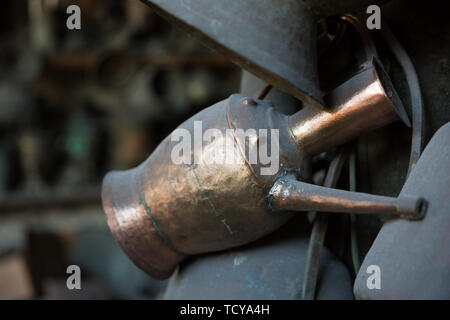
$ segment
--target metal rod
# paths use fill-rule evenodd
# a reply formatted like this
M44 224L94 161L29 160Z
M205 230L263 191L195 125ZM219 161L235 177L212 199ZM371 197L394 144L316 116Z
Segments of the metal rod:
M324 242L328 225L328 218L326 214L318 214L314 222L309 243L306 261L305 274L301 295L301 300L313 300L315 297L319 267L320 257ZM329 168L324 182L324 186L329 187L335 187L346 159L346 155L344 152L340 152L332 161Z
M280 210L314 211L368 214L386 214L399 216L410 219L418 219L422 218L425 212L426 206L425 200L421 197L409 196L402 196L398 198L389 197L329 188L315 185L299 181L292 175L287 175L277 180L270 191L270 202L273 209Z
M256 99L263 100L265 98L272 88L272 85L268 84L266 84L258 93L256 96Z
M356 215L352 214L350 216L350 227L351 247L351 251L352 261L354 269L355 275L356 275L360 267L360 263L358 243L356 223ZM356 157L355 152L353 149L349 157L349 179L350 191L356 191Z

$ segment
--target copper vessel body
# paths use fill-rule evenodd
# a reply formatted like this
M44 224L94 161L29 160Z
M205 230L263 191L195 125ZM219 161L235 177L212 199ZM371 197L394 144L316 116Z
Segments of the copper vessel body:
M123 249L140 268L156 278L168 278L179 262L188 255L221 250L241 245L255 240L277 229L292 217L292 212L275 213L268 204L268 192L278 177L293 173L298 180L308 182L310 178L309 159L313 154L348 141L363 132L389 123L398 119L397 110L404 111L393 90L387 94L373 65L337 88L326 98L330 104L329 110L311 112L308 107L291 116L282 115L273 109L269 103L236 94L206 109L184 122L180 127L195 136L195 123L201 120L202 127L200 134L211 128L217 129L226 136L229 129L268 129L278 129L279 139L279 167L273 174L261 175L263 164L250 161L245 151L262 143L258 136L248 137L232 134L232 143L227 145L225 151L236 153L238 161L229 164L216 163L206 164L202 160L207 154L223 147L223 141L215 139L192 148L192 158L197 157L200 161L190 164L175 164L170 157L176 143L168 135L145 162L133 169L122 172L111 172L104 179L102 197L110 228Z
M163 141L146 161L136 168L123 172L112 172L105 177L103 192L104 207L108 217L108 222L113 233L133 261L146 272L158 278L168 277L179 260L188 255L211 251L216 251L248 243L278 228L290 218L291 214L279 215L270 213L265 200L266 189L277 175L263 177L259 175L259 164L250 164L242 152L245 141L239 141L237 136L230 147L234 150L225 150L243 157L232 164L174 164L171 160L171 153L176 143L169 136ZM245 104L248 98L238 95L233 95L228 99L211 106L188 120L179 127L194 134L194 121L202 121L203 129L216 128L225 134L225 129L240 128L267 128L280 129L280 168L301 168L294 170L305 179L309 178L308 161L301 161L300 154L294 151L289 135L286 117L278 113L266 103L259 101L256 106ZM197 153L200 158L209 150L218 148L214 145L223 141L214 141L210 144L204 142L201 153L193 147L193 153Z

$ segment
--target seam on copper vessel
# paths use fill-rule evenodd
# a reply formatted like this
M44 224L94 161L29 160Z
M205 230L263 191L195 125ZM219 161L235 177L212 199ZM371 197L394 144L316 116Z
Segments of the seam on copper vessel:
M291 123L291 117L289 116L290 117L286 117L286 125L288 129L288 135L291 141L297 148L297 154L300 154L301 157L303 157L302 153L303 149L303 145L302 147L300 140L299 142L295 137L295 135L292 130Z
M256 180L257 185L265 187L265 185L254 171L252 167L245 156L245 153L241 150L238 140L237 142L237 138L234 133L235 128L233 126L231 122L231 120L229 116L230 110L230 104L232 99L228 99L230 100L227 103L226 116L229 129L231 129L231 133L233 137L234 144L235 144L240 154L243 159L245 164L249 169Z
M217 210L211 199L209 198L208 194L208 190L204 189L197 176L193 168L191 171L194 178L197 184L197 185L201 192L201 194L205 196L210 206L213 211L215 216L218 218L223 217L223 215L219 212ZM226 222L226 220L225 218L220 220L226 227L228 231L231 235L234 235L234 233L230 227Z
M160 237L163 241L166 244L173 250L178 253L183 254L177 250L172 243L169 238L165 236L159 227L158 224L155 219L151 212L150 208L147 206L144 193L143 192L141 187L142 185L142 176L141 174L140 179L136 179L137 181L137 185L139 196L139 200L141 205L143 206L147 216L150 220L155 230Z

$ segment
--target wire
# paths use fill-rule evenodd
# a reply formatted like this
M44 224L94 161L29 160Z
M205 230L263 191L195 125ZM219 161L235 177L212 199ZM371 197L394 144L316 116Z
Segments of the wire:
M272 88L272 85L268 84L266 84L256 95L256 99L261 100L263 100L265 98Z
M355 275L357 274L360 267L360 261L358 243L357 238L356 221L356 217L353 213L350 216L350 226L351 248L351 254L354 271ZM356 191L356 157L354 149L349 156L349 179L350 191Z
M315 297L318 275L320 258L325 238L328 225L328 215L321 213L316 216L311 233L306 260L305 275L302 290L298 295L298 298L304 300L313 300ZM348 154L342 150L331 162L324 182L324 186L330 188L334 188L339 177Z
M409 93L411 98L412 122L412 137L410 158L407 175L408 177L410 173L415 166L422 152L424 145L425 124L424 119L424 106L418 76L411 60L405 50L394 35L385 21L383 21L383 25L381 29L381 34L384 40L387 44L403 70L405 74L409 89Z

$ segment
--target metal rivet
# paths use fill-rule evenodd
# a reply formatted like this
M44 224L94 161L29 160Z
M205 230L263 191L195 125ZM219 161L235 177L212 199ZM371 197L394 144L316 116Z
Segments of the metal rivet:
M245 98L242 100L242 104L246 105L253 106L257 105L257 102L254 100L250 98Z

